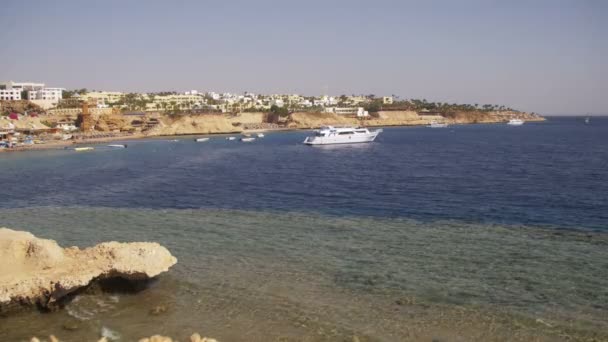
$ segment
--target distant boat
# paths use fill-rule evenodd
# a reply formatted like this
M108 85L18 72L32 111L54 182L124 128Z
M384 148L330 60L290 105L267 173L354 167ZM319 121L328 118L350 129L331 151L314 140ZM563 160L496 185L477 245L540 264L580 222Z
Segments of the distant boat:
M585 119L585 124L589 125L588 124L590 123L590 119L591 118L587 117Z
M448 124L446 123L439 123L435 121L432 121L428 127L435 128L444 128L448 127Z
M249 137L246 137L239 139L243 142L252 142L257 138Z
M506 124L510 125L515 126L523 125L524 123L524 121L520 119L512 119Z
M262 133L258 133L257 136L258 138L262 138L266 136Z
M236 137L231 137L233 136L229 137L226 137L226 140L230 140L231 141L236 140Z
M125 144L111 144L106 146L109 146L107 147L118 148L127 148L127 145Z
M76 151L80 151L78 152L87 151L94 150L94 148L92 147L77 147L73 149Z
M198 138L194 140L197 142L205 142L209 140L209 138Z
M315 131L315 135L306 138L303 143L307 145L316 145L339 144L368 143L373 142L378 135L382 132L382 129L378 129L371 131L366 128L338 127L327 126L325 127L321 127L319 130Z

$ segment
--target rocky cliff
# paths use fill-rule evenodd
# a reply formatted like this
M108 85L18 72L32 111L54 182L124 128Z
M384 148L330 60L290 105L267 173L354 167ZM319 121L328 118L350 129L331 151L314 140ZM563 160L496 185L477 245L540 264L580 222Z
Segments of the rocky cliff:
M167 249L157 243L141 242L128 243L110 242L101 243L93 247L82 249L75 247L62 248L53 240L40 239L27 232L0 228L0 311L10 308L14 305L37 305L44 308L50 307L63 297L89 284L95 280L118 277L130 280L139 280L152 278L166 271L177 262Z
M159 124L145 134L153 136L162 135L175 135L198 134L229 133L235 133L242 132L247 125L264 123L265 113L241 113L236 115L222 114L212 114L186 115L173 117L167 116L161 116L159 119Z
M528 113L514 112L487 112L475 111L471 112L437 113L421 113L413 111L381 111L363 119L350 116L346 116L329 113L321 113L299 112L291 114L288 127L296 129L304 129L317 128L321 126L332 125L337 126L344 125L367 126L397 126L420 125L427 125L434 121L455 124L484 123L494 123L507 122L511 119L517 118L527 121L544 121L542 117Z

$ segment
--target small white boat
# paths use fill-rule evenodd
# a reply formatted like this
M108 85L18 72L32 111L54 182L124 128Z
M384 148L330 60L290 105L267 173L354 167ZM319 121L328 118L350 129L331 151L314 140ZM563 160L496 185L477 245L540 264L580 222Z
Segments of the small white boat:
M512 119L506 124L510 125L515 126L523 125L524 123L524 121L520 119Z
M92 147L77 147L75 148L74 149L74 150L79 152L86 151L90 151L95 149Z
M236 140L236 137L231 137L233 136L229 137L226 137L226 141L227 140L231 141Z
M584 124L588 124L586 125L590 124L590 118L588 117L586 117L584 122L586 123Z
M125 144L111 144L106 146L109 146L107 147L118 148L127 148L127 145Z
M249 137L244 137L240 139L242 142L252 142L257 138Z
M262 133L258 133L257 136L258 138L262 138L266 136Z
M382 132L382 129L371 131L366 128L340 127L327 126L315 131L315 135L307 137L303 143L309 145L343 144L362 143L366 143L373 142L378 135Z
M209 138L196 138L195 141L198 142L205 142L209 140Z
M435 128L444 128L448 127L448 124L446 123L441 123L434 121L432 121L428 127Z

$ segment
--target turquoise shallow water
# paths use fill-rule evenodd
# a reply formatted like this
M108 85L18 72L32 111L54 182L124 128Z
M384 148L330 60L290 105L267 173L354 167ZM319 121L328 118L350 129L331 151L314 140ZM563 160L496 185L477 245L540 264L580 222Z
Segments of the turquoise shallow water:
M384 219L373 217L338 217L311 213L226 210L160 210L69 207L65 208L41 207L37 208L0 210L0 221L7 226L27 229L38 235L58 240L64 245L88 246L106 240L137 241L161 241L177 256L179 263L149 289L137 295L97 295L69 304L67 311L36 316L34 324L29 313L0 320L0 337L10 340L27 337L33 331L56 333L65 337L98 336L103 326L119 332L124 340L135 339L144 331L184 336L185 331L199 331L227 341L288 337L332 340L357 334L371 340L402 340L412 336L443 336L473 338L455 327L460 320L482 323L481 315L497 315L503 329L482 338L508 341L519 328L514 322L520 320L533 322L527 334L556 337L553 333L566 331L577 336L605 336L608 331L608 236L603 233L560 231L521 226L474 224L452 221L423 222L405 219ZM81 328L75 332L63 332L61 326L79 316ZM148 310L160 304L169 306L169 311L160 318L149 315ZM534 323L538 318L554 327L546 331L544 324ZM19 319L27 320L27 328L6 329L24 323ZM451 312L457 308L470 311L466 314ZM410 336L406 327L417 328ZM445 321L437 322L440 312Z

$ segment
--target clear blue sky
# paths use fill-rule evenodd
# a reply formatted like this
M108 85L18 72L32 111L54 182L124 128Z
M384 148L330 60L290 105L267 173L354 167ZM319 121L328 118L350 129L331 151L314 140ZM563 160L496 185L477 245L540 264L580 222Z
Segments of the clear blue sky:
M549 114L608 114L608 1L597 0L477 1L320 1L316 0L298 1L128 1L37 1L3 0L0 8L0 80L41 81L50 86L128 91L187 90L191 89L242 92L322 94L395 94L405 98L421 98L445 102L505 104L519 109Z

